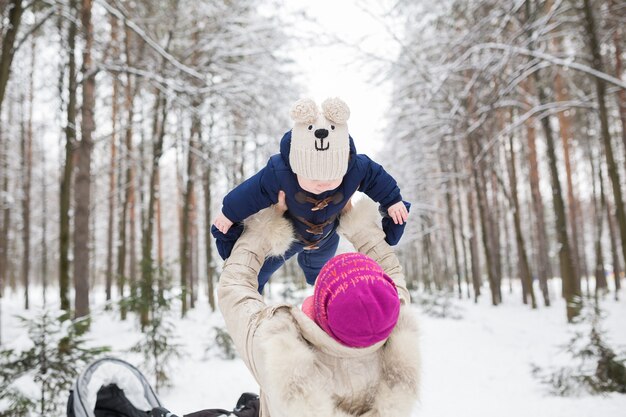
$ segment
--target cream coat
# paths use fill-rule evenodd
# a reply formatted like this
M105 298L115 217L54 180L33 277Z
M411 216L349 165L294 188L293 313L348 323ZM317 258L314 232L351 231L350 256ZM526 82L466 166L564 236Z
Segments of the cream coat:
M388 339L366 348L349 348L336 342L296 307L288 305L267 306L257 289L257 275L266 256L278 256L285 252L293 240L293 231L290 223L271 207L250 218L225 265L218 287L219 306L225 319L226 325L239 353L261 387L261 417L400 417L409 416L418 398L420 360L418 346L418 327L409 306L409 297L401 267L393 251L385 242L377 209L371 200L361 200L349 213L342 216L339 231L361 252L375 259L396 283L403 304L398 323Z

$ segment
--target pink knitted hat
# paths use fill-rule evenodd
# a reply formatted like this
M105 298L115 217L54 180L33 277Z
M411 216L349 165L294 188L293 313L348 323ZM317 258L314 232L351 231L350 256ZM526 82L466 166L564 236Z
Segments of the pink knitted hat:
M391 279L375 261L365 255L358 253L346 253L334 257L325 264L317 278L313 298L306 299L303 305L303 311L315 320L318 325L339 342L350 347L367 347L387 338L394 328L399 316L400 302L395 285Z

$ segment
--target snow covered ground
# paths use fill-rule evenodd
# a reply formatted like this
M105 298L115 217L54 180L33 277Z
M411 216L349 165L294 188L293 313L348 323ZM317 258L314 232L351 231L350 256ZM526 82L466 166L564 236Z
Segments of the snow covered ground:
M530 416L563 417L621 417L626 415L626 395L613 394L605 396L579 395L575 397L554 397L531 375L532 364L544 367L562 365L568 360L561 347L568 342L576 326L566 324L563 300L554 300L554 306L533 311L521 303L519 295L515 292L504 295L504 304L493 308L485 295L477 305L468 300L452 300L454 309L462 318L434 318L423 313L420 307L413 307L421 319L422 333L423 369L422 400L414 415L424 417L526 417ZM164 405L180 415L206 408L232 409L241 393L247 391L259 392L256 384L240 360L224 360L213 347L214 326L224 326L219 312L211 313L205 300L200 300L198 306L184 319L176 319L176 314L172 314L182 357L175 362L170 370L173 386L159 393ZM110 345L114 354L140 367L141 358L126 351L141 338L135 320L118 321L116 312L103 310L96 304L90 340L94 345ZM14 314L31 315L21 310L21 295L8 292L2 302L2 336L5 347L24 343L24 332ZM604 324L611 346L624 349L626 345L626 300L616 301L607 298L603 304L607 317ZM556 285L551 294L559 294ZM274 297L279 298L274 287ZM621 299L626 298L622 290Z

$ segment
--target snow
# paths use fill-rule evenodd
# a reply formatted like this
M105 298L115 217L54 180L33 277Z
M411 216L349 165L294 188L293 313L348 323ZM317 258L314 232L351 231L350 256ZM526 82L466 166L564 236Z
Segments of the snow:
M561 347L569 341L574 326L566 324L564 300L558 299L550 309L541 307L535 311L522 304L517 294L503 294L505 303L497 307L491 307L487 296L483 296L477 306L466 300L457 304L463 307L461 320L437 319L422 316L423 382L421 410L415 415L433 417L445 416L486 417L508 415L508 417L537 416L564 417L623 416L626 409L626 395L613 394L605 397L586 395L577 398L552 396L532 375L530 366L534 364L545 368L567 364L568 357L563 354ZM626 313L626 303L606 299L604 306L610 314L605 324L613 347L626 345L626 327L621 321ZM552 294L558 294L558 288L553 288Z
M420 417L502 417L543 417L622 417L626 408L626 395L613 394L604 396L580 395L573 397L555 397L531 374L532 364L545 368L567 364L568 358L562 349L579 325L566 324L564 302L556 297L560 288L552 282L553 307L540 307L534 311L522 304L516 287L512 294L503 293L504 303L497 307L491 306L486 287L477 305L470 300L451 300L454 312L462 318L435 318L425 314L418 305L413 307L420 318L422 333L423 372L421 401L413 416ZM232 409L242 392L258 392L258 387L240 359L230 360L222 359L213 347L214 327L223 327L223 320L219 312L211 313L206 299L200 299L196 307L182 320L175 309L169 317L175 323L176 337L172 342L181 345L181 357L175 360L169 371L173 387L160 390L159 397L166 407L180 415L207 408ZM113 349L112 355L126 360L142 369L142 360L134 353L128 353L129 348L141 339L138 325L132 315L124 322L119 321L114 310L104 311L102 302L95 300L92 307L95 312L89 339L92 345L110 345ZM29 342L15 317L16 313L27 317L35 312L23 312L21 295L8 292L2 300L2 332L4 347L25 347ZM626 345L626 327L623 322L626 312L626 302L607 297L602 304L607 316L603 323L611 347L623 350ZM279 301L280 291L272 290L272 301Z

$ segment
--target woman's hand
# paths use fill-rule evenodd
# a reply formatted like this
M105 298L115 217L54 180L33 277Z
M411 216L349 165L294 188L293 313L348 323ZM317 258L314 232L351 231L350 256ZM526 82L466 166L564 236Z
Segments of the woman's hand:
M352 209L353 205L352 206L351 197L341 211L342 214L344 214L348 212Z
M275 204L275 209L282 215L288 208L286 202L286 197L285 192L281 190L278 194L278 201L276 205Z

